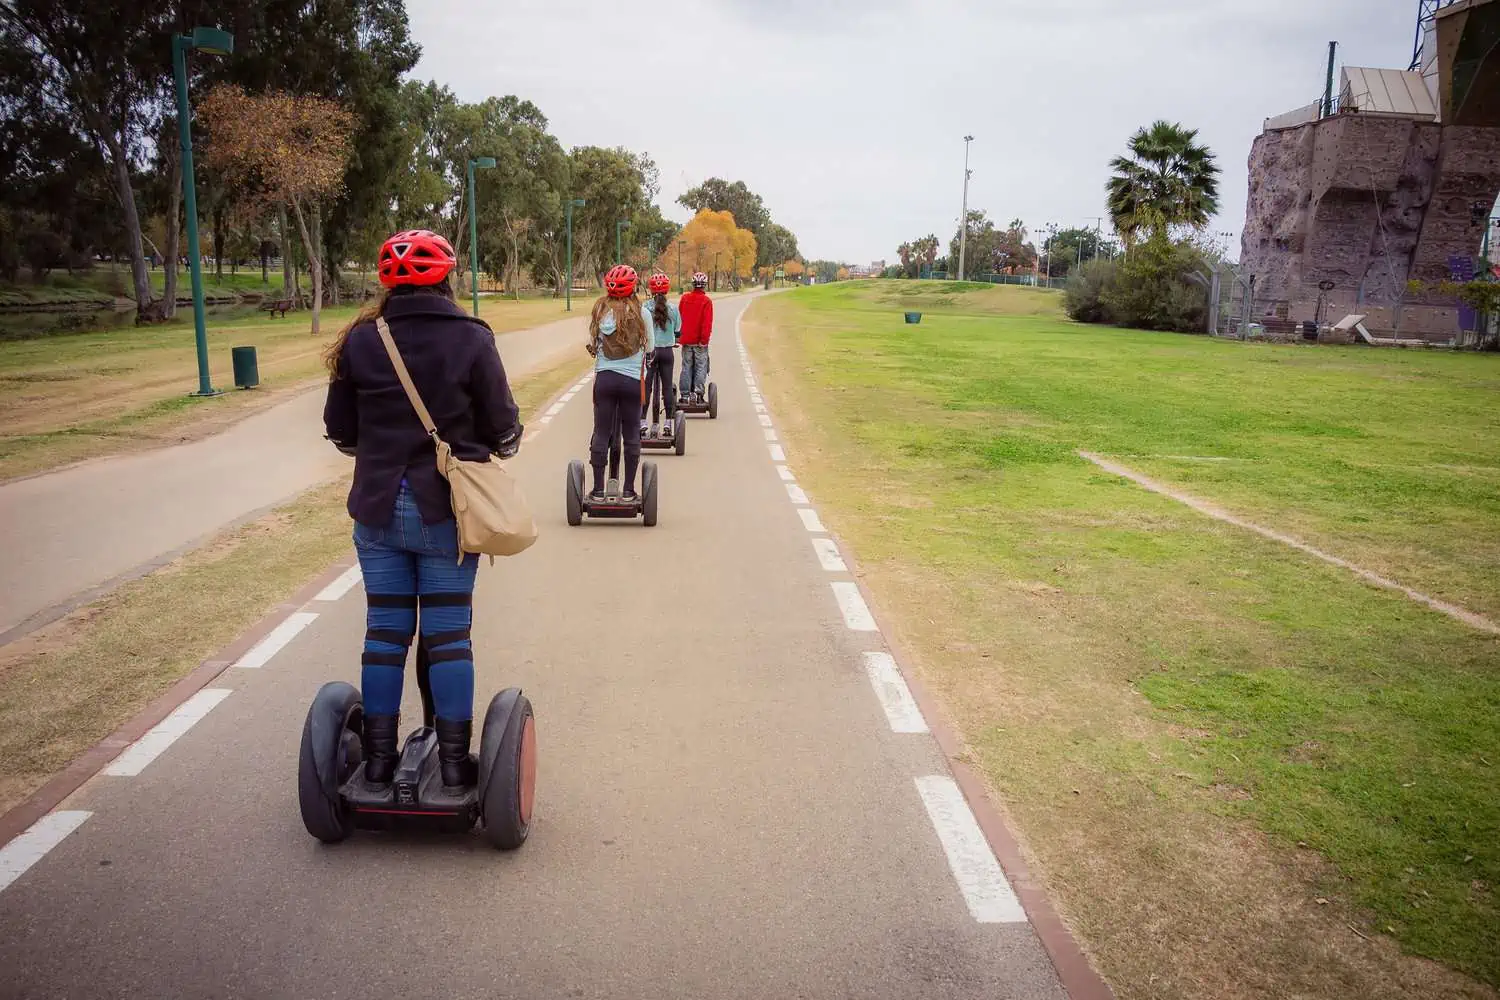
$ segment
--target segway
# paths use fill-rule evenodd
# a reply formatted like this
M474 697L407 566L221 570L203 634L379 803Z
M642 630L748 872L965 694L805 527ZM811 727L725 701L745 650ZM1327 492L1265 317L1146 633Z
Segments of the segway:
M650 430L642 432L641 439L642 450L673 450L677 456L685 455L685 441L686 419L680 408L674 415L670 422L664 425L660 421L661 411L663 403L663 391L658 380L651 376L650 381L651 390L646 390L643 382L643 396L649 391L651 408ZM645 402L643 398L643 411ZM669 387L666 391L672 391Z
M710 419L716 419L718 414L718 397L716 385L712 381L708 381L704 395L689 393L682 394L677 401L678 413L707 414ZM711 356L706 367L705 378L711 373Z
M651 527L657 525L657 465L653 462L642 462L640 467L641 479L641 490L634 499L623 497L617 480L611 478L603 500L594 500L585 490L585 464L580 460L574 459L568 464L566 488L566 507L567 523L571 526L580 526L584 517L603 519L633 519L641 516L644 526Z
M384 831L414 828L435 832L465 833L482 821L485 838L498 850L518 849L529 835L533 809L537 758L532 705L519 688L506 688L491 699L481 727L477 785L453 791L442 784L425 647L419 640L417 659L418 686L422 696L424 724L405 739L392 783L378 787L365 782L361 741L363 718L362 696L355 687L342 681L325 683L315 696L304 725L299 756L298 795L303 824L313 837L327 844L346 840L355 829Z

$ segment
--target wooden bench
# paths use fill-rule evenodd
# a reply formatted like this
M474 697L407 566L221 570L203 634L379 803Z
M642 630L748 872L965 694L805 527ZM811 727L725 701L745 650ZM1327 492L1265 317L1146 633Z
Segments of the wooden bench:
M265 301L259 306L260 310L274 314L279 314L283 319L287 312L296 307L296 300L291 298L286 299L272 300Z

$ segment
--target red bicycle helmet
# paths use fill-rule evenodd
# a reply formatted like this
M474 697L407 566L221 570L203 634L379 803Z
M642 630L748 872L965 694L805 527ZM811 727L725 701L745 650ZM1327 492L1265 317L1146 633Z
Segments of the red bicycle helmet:
M667 294L670 290L670 279L665 273L658 271L651 275L648 281L648 289L651 294Z
M378 260L378 275L383 286L390 288L401 286L430 286L438 284L457 267L456 254L448 240L442 236L427 230L408 230L390 236L381 247Z
M623 298L632 296L635 292L637 283L637 274L633 267L621 264L610 269L605 276L604 283L608 295L613 298Z
M692 274L692 283L695 288L704 288L708 283L708 276L703 272L699 271Z

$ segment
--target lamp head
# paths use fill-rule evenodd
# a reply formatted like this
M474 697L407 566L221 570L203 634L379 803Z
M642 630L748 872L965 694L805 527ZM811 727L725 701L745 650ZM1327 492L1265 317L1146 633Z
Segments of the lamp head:
M233 35L217 28L199 26L193 29L191 36L191 44L194 49L208 54L222 56L232 54L234 49Z

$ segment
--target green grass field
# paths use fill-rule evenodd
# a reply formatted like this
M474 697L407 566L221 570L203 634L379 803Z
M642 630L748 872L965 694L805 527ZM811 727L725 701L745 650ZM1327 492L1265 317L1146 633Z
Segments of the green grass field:
M1473 980L1403 958L1390 942L1495 986L1500 978L1500 641L1313 559L1110 476L1076 456L1086 448L1427 592L1492 616L1500 612L1500 357L1245 344L1081 326L1062 321L1048 292L868 281L800 290L760 302L745 326L801 480L852 549L925 682L938 693L1049 877L1049 882L1122 996L1486 996ZM921 325L903 325L904 309L924 311Z

